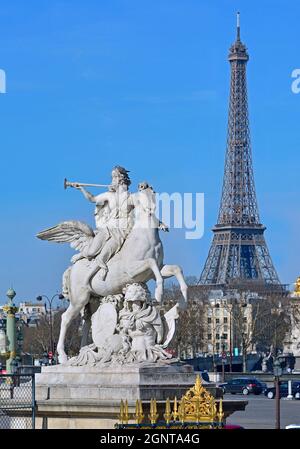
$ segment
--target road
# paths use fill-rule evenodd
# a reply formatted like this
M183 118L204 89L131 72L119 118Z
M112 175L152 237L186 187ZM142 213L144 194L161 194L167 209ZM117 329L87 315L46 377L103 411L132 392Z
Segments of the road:
M234 412L227 420L227 424L234 424L239 425L247 429L274 429L275 425L276 401L273 399L268 399L262 394L257 396L255 395L251 395L245 396L236 394L235 396L228 393L224 395L224 399L245 399L249 402L244 412ZM287 424L300 424L300 400L287 400L283 398L280 400L281 420L281 427L283 430Z

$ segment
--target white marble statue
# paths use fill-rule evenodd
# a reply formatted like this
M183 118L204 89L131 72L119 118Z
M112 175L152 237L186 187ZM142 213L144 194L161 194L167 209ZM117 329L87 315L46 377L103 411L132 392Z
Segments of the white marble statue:
M109 296L102 299L101 304L92 317L92 335L93 343L81 348L79 355L69 360L67 365L78 366L84 365L95 366L105 365L113 363L121 364L147 362L154 362L171 358L171 354L165 351L175 332L175 322L178 317L178 304L163 315L157 306L152 303L150 293L146 284L134 283L126 286L124 290L124 295Z
M126 284L139 283L145 283L152 279L156 281L155 298L158 303L162 302L163 288L163 279L173 276L177 277L183 297L179 304L180 308L185 308L187 300L187 286L180 267L176 265L163 265L163 249L159 234L159 229L167 230L166 226L158 220L155 214L156 201L154 189L145 182L140 183L138 192L129 194L128 189L130 182L127 169L117 166L112 170L112 183L107 192L95 197L79 186L87 199L96 204L96 230L79 221L67 221L38 233L37 238L62 243L67 243L80 252L72 260L72 266L64 273L63 284L63 293L70 301L69 306L62 316L60 333L57 349L60 363L67 363L67 357L64 347L65 335L71 321L92 301L98 299L100 305L101 299L113 295L121 295ZM138 329L128 329L133 346L137 345L139 340L143 340L138 335ZM120 338L113 335L123 336L119 333L110 335L115 346L120 345ZM113 317L112 309L106 306L111 322L114 323L119 318ZM103 327L108 326L103 318ZM144 308L146 303L137 307ZM106 316L102 310L101 316ZM138 314L135 304L133 307ZM156 324L150 323L154 328Z

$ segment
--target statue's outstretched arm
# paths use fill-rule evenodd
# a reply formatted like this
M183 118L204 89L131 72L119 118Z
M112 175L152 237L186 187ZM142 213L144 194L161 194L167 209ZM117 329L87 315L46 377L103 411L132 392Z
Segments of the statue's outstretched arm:
M99 206L103 205L108 201L107 192L98 195L94 195L92 194L83 187L79 185L75 185L74 187L82 192L82 193L87 200L91 202L95 203Z
M80 185L78 185L74 184L74 188L75 188L81 191L86 199L91 202L95 203L97 197L86 190L85 188Z

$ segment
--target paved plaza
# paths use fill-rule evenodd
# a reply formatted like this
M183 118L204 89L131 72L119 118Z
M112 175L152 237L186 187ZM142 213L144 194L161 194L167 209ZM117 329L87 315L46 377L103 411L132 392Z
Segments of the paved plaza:
M263 395L256 396L251 394L247 396L226 394L224 397L225 400L234 399L244 399L248 400L248 404L246 407L245 411L233 413L227 420L227 424L233 424L240 425L246 429L274 429L275 425L276 401L267 398ZM287 400L282 398L280 401L281 417L281 428L284 429L286 425L293 424L300 424L300 400Z

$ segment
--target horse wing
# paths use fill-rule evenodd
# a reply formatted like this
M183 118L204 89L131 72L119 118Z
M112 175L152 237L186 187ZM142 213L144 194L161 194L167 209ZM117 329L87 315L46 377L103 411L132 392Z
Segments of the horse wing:
M37 238L42 240L53 241L57 243L70 243L71 247L79 251L81 251L87 246L91 239L95 236L94 232L91 227L84 223L79 221L65 221L55 226L42 231L37 234Z

